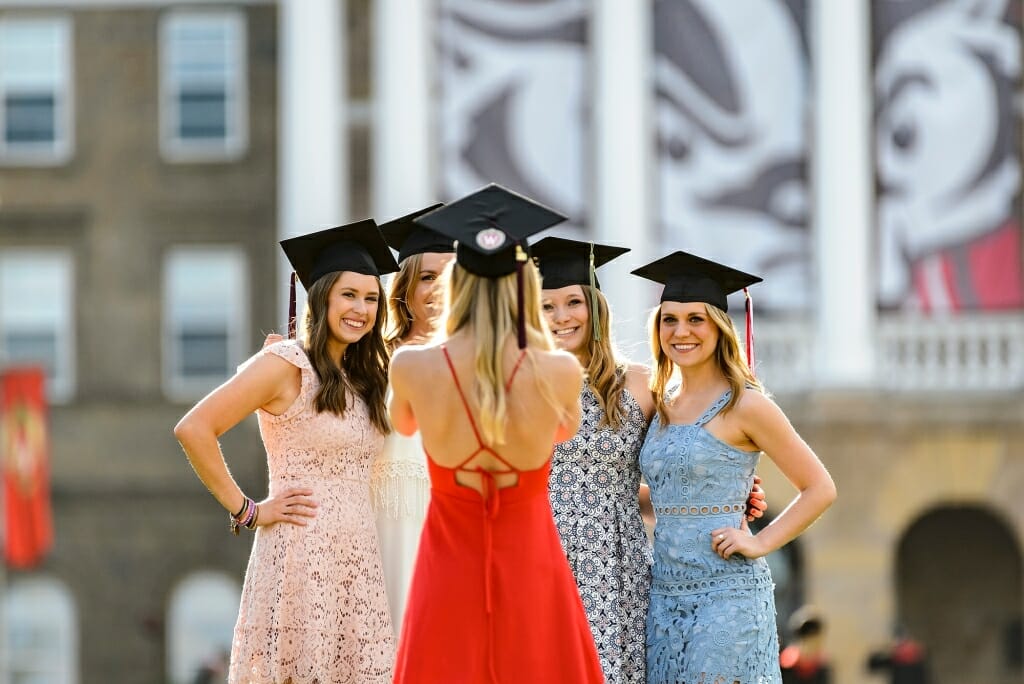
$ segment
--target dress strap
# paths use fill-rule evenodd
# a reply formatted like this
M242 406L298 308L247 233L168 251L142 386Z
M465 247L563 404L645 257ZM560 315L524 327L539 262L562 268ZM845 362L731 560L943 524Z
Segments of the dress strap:
M526 348L520 351L519 358L514 366L509 378L506 383L505 388L506 394L510 389L513 381L525 357L526 353Z
M732 395L731 387L713 404L707 409L694 425L698 426L702 426L711 421L729 401Z
M457 375L452 361L445 345L441 344L441 348L454 381L459 396L463 405L464 409L480 448L484 448L484 444L479 433Z

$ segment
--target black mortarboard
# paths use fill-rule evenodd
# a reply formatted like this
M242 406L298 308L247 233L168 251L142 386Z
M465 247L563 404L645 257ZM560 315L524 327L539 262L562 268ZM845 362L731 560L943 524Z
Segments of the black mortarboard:
M763 279L688 253L677 251L631 272L636 275L665 285L660 301L671 301L683 303L702 302L711 304L725 311L728 310L727 295L762 281Z
M398 270L398 266L382 234L371 218L357 222L283 240L279 242L294 270L294 274L308 291L317 280L328 273L340 271L351 271L368 275L378 276ZM295 300L293 277L289 313L289 336L294 336Z
M566 217L531 200L495 184L491 184L475 192L415 219L416 223L450 237L456 241L456 262L472 274L487 278L496 278L517 273L518 341L520 350L526 346L525 322L523 315L523 284L522 269L528 259L526 238L563 221Z
M551 236L543 239L531 245L530 252L538 266L542 277L544 289L557 289L573 285L587 285L599 288L599 283L594 273L595 269L631 250L627 248L574 240Z
M398 266L383 236L372 219L366 219L361 221L283 240L280 244L300 281L307 290L322 276L335 271L352 271L363 274L377 276L396 271Z
M455 251L453 239L428 228L415 224L414 219L443 206L443 203L437 203L380 225L380 229L389 245L399 253L398 258L400 262L413 255L424 253L450 253Z
M415 219L415 223L448 236L456 241L456 261L468 271L482 277L495 278L511 274L517 270L517 244L525 256L526 238L545 229L565 221L566 217L531 200L495 184L491 184L475 192Z
M749 367L753 372L754 360L753 316L752 301L746 287L763 281L761 278L682 251L677 251L631 272L636 275L663 284L664 288L660 300L683 303L700 302L714 305L724 311L728 310L728 295L742 289L746 296L745 304L746 318L746 353Z
M540 240L531 247L531 253L540 270L544 289L558 289L574 285L586 285L599 290L599 283L596 276L596 268L631 250L630 249L551 236ZM596 297L591 297L590 314L593 338L597 340L601 339L600 327L598 319L599 311Z

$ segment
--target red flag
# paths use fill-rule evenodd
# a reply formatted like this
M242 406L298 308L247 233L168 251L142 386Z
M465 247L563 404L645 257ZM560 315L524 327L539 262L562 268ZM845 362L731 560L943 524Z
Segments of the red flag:
M28 568L38 563L51 548L53 540L49 484L49 446L43 370L36 368L13 368L0 373L0 461L2 465L5 524L4 555L9 566L17 568Z

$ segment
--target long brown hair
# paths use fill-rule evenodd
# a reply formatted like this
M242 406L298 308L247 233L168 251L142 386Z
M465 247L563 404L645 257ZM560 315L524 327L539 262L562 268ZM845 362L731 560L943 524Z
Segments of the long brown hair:
M342 417L347 409L347 392L351 391L363 399L368 408L372 424L383 434L389 434L390 428L385 403L388 374L389 354L384 342L382 331L387 322L387 308L383 304L383 290L379 278L376 279L380 299L373 327L359 341L348 345L340 366L335 363L328 350L331 333L327 316L330 292L342 272L328 273L319 279L309 288L303 324L304 336L304 348L319 379L320 385L314 399L314 407L317 412L329 411Z
M586 285L581 285L588 312L594 312L596 303L596 322L601 340L596 339L593 333L594 321L586 326L588 358L586 369L588 383L591 387L602 409L604 417L601 422L616 430L620 428L625 417L620 402L621 396L626 384L626 363L617 360L618 356L611 337L611 313L606 298L600 290Z
M474 362L475 375L474 394L479 405L481 433L485 443L495 445L504 443L507 409L503 352L506 344L516 339L518 307L515 274L497 278L485 278L472 274L455 262L451 268L447 313L444 328L449 337L458 331L467 328L472 329L475 349ZM536 370L535 350L553 351L555 346L541 313L539 276L533 263L526 263L523 270L524 290L524 319L527 336L526 357ZM550 386L541 373L534 372L540 396L553 407L559 407Z
M722 410L723 413L733 408L738 402L743 391L749 386L763 393L764 388L750 369L742 352L737 331L732 320L725 311L711 304L704 303L709 317L719 330L719 336L715 351L715 360L733 392L729 401ZM657 412L663 427L668 421L664 392L675 371L674 365L662 349L660 341L660 323L661 305L652 312L649 324L651 350L655 362L650 385L650 389L654 395Z
M385 336L385 343L390 351L394 351L411 331L413 327L413 316L410 303L413 299L418 282L423 256L419 253L407 257L401 262L399 270L389 281L387 289L387 308L389 316L389 323Z

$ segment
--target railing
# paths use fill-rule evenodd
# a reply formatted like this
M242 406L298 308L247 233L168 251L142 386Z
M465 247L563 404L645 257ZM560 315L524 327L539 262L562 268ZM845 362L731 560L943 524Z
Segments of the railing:
M1024 389L1024 314L1015 312L1011 314L967 314L938 317L923 317L906 314L887 314L879 317L875 338L876 366L874 386L881 390L902 391L1008 391ZM770 391L780 394L803 391L814 387L814 327L810 320L765 320L761 318L756 329L757 372Z

